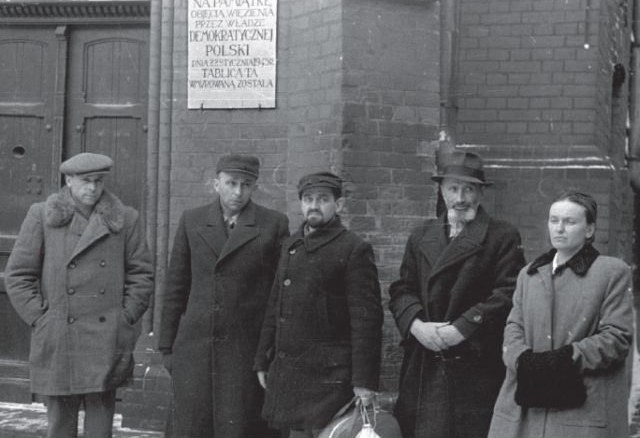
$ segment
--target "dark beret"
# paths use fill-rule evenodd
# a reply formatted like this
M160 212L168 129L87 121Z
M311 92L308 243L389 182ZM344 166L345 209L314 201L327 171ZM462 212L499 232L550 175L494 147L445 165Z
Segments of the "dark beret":
M101 154L89 153L80 153L62 162L59 169L62 174L69 175L104 174L109 173L109 172L113 165L113 160L109 157Z
M252 176L258 179L259 173L259 161L257 157L248 155L232 154L221 156L216 167L216 173L225 172L237 172L247 174Z
M342 181L340 177L330 172L319 172L306 175L301 178L298 184L297 188L300 199L304 190L319 187L323 187L331 189L337 198L342 196Z

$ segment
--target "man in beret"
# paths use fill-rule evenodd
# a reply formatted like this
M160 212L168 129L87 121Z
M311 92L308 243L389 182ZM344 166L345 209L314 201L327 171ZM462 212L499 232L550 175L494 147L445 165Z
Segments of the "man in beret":
M290 431L289 437L316 437L341 407L356 395L368 403L378 386L383 316L378 278L372 247L342 225L339 214L345 203L340 178L327 171L304 176L299 182L298 189L304 221L299 230L284 243L259 342L254 367L261 385L267 389L263 415L271 424Z
M90 153L82 153L65 160L60 167L67 185L46 200L31 206L23 223L5 271L5 280L8 296L22 319L31 327L30 374L32 392L45 396L48 420L48 438L77 437L79 407L83 403L85 411L84 435L93 438L111 437L116 391L130 376L134 365L132 354L139 332L135 325L147 308L153 288L153 272L138 212L122 203L115 195L104 189L104 178L114 164L108 156Z
M455 151L445 159L440 173L432 177L437 183L447 209L439 218L428 220L410 233L400 269L400 278L390 286L390 306L403 340L404 356L395 413L405 438L435 437L442 438L469 437L486 437L495 401L506 371L501 360L502 335L519 271L524 265L520 234L511 224L490 217L480 205L484 188L490 184L485 178L481 156L470 152Z
M221 157L217 164L214 185L217 194L212 203L183 212L176 231L164 295L158 347L163 354L165 365L172 375L174 391L175 413L169 437L252 438L271 436L266 424L259 416L264 395L252 369L252 363L282 241L289 235L287 216L251 202L259 173L259 160L253 156L232 154Z

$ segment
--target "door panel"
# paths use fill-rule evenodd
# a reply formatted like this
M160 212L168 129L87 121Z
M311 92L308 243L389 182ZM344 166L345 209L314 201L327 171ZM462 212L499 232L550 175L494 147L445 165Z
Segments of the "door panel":
M0 206L0 268L3 272L7 259L27 210L32 203L42 200L54 189L54 171L57 166L57 158L52 156L54 141L52 125L53 111L54 80L56 45L54 27L39 28L33 27L2 27L0 31ZM1 281L0 289L0 361L24 361L28 359L30 329L19 318L10 304ZM24 381L24 372L20 371L21 376L11 376L10 387L14 393L17 388L28 389L28 381ZM0 392L9 390L2 385ZM0 362L0 371L5 366Z
M143 211L144 180L146 168L146 124L148 57L148 32L144 27L131 25L118 28L105 28L80 29L71 33L71 58L77 60L70 67L67 132L65 156L85 151L107 154L115 160L114 169L107 182L107 187L120 197L124 203Z

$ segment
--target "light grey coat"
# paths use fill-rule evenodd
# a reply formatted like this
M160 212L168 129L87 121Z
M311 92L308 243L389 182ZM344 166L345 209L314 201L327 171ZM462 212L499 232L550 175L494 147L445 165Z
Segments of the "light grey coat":
M88 219L77 213L68 189L64 188L61 192L52 195L44 202L32 205L23 223L6 268L5 281L9 298L20 316L32 328L30 358L31 392L46 395L62 395L100 392L112 389L122 384L130 375L134 365L132 353L139 332L134 325L146 310L153 288L153 271L138 213L133 208L125 206L113 195L105 191Z
M567 268L559 275L552 276L550 262L531 271L530 264L520 272L513 300L514 306L508 318L505 330L503 357L508 370L496 404L489 434L489 438L627 438L629 434L627 423L627 408L630 380L630 363L633 327L632 312L631 277L629 267L619 259L600 255L582 276ZM529 348L536 352L552 350L568 344L573 345L587 391L587 401L579 408L562 410L538 408L522 408L514 402L517 359L522 352Z

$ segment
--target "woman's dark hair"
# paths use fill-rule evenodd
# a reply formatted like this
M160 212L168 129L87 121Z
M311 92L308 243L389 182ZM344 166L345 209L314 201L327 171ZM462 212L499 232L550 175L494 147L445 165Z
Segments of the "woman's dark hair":
M570 201L583 207L585 211L585 215L587 224L595 224L597 217L597 203L591 195L575 190L566 190L561 193L554 199L553 203L564 201ZM595 239L595 232L591 237L587 239L587 243L592 243Z

